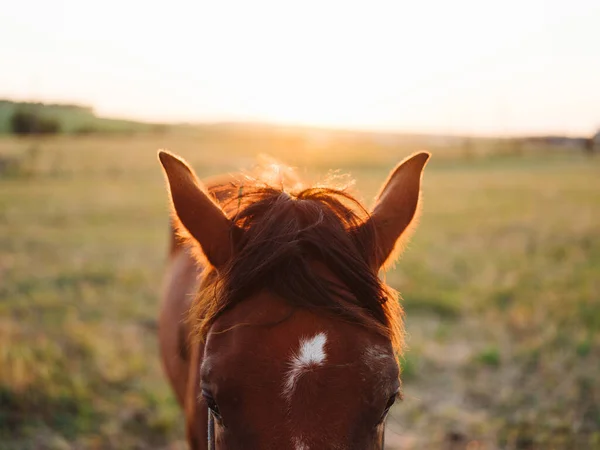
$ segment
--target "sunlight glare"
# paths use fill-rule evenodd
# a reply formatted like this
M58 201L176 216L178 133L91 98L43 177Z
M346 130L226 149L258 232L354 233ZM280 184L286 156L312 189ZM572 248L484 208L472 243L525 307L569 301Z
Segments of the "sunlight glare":
M13 2L4 10L6 26L0 28L0 40L12 44L0 48L0 60L15 61L0 72L0 96L92 104L100 114L163 121L264 121L327 126L418 131L489 133L552 130L566 133L589 132L599 125L600 33L600 4L591 0L560 2L510 0L493 4L471 0L406 2L391 1L351 2L310 0L291 4L270 0L213 2L176 0L166 5L108 0L93 7L71 0L50 5L39 0L22 3Z

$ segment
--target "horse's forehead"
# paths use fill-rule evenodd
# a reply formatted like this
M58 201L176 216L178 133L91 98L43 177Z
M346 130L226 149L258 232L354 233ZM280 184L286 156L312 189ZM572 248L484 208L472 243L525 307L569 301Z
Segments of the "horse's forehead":
M395 370L396 364L390 342L379 334L364 327L299 308L295 309L286 303L270 296L259 296L241 304L217 320L209 335L206 349L207 363L221 366L220 371L227 370L228 364L232 364L231 370L234 375L244 366L244 376L263 376L270 370L288 375L285 382L287 393L293 392L297 381L303 373L319 368L344 370L353 367L358 370L345 372L349 374L361 372L357 375L362 379L380 375L383 369Z
M219 317L212 326L207 338L201 372L203 388L207 389L216 397L224 419L227 415L229 436L239 433L245 439L256 439L255 448L267 448L259 442L270 442L275 438L288 443L278 448L307 449L330 448L354 448L351 444L362 442L373 434L373 426L383 413L386 403L398 388L398 368L389 340L377 333L362 326L290 306L287 302L268 295L261 295L246 300Z

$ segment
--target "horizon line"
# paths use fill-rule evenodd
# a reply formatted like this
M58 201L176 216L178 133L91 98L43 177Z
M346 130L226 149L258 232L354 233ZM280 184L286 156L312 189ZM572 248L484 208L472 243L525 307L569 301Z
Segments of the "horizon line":
M444 129L440 127L436 129L409 129L400 127L357 125L329 125L300 121L235 117L229 118L199 119L167 120L151 120L135 115L103 114L98 112L96 107L90 103L70 100L56 100L7 97L3 96L0 101L16 103L29 103L54 106L77 107L90 110L97 119L119 120L151 125L184 126L253 126L257 127L290 128L327 132L371 134L434 137L462 138L497 139L517 139L551 137L563 137L573 139L590 138L600 131L600 123L597 128L587 135L583 133L568 133L546 130L542 131L516 132L479 132Z

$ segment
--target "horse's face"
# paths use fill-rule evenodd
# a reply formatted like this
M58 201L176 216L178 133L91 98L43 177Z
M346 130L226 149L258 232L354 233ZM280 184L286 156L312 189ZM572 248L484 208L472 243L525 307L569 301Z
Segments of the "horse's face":
M362 327L311 313L304 309L292 310L286 303L265 292L245 301L219 318L212 327L207 340L201 371L202 396L217 418L215 429L217 448L222 449L381 449L386 414L398 396L399 388L398 366L389 340Z
M424 152L407 159L394 170L378 196L375 207L365 219L342 203L348 198L340 191L308 189L291 196L275 187L242 197L243 185L233 185L234 201L239 207L227 215L207 193L184 161L164 152L159 155L167 176L175 211L182 225L197 243L209 265L195 309L201 336L206 338L200 371L199 404L203 410L210 409L216 419L215 440L219 449L374 449L382 447L385 417L399 392L399 370L394 353L401 350L402 328L398 304L376 274L392 256L418 210L421 174L429 155ZM206 436L205 422L199 421L197 435ZM246 206L240 209L241 199L248 199Z

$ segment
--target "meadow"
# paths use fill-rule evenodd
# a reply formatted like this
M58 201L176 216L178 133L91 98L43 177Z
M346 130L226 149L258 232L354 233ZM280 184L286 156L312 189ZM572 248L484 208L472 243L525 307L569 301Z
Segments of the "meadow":
M216 127L156 135L55 137L47 138L0 138L0 449L184 449L182 416L161 371L157 353L156 320L167 248L168 206L163 177L156 156L157 148L167 148L187 158L202 177L250 166L258 153L266 153L298 168L307 180L318 180L337 168L356 179L355 191L368 204L390 169L411 152L422 149L421 143L409 139L396 145L345 135L307 137L299 131L232 132ZM465 148L435 147L423 180L423 212L417 232L387 281L402 293L409 345L402 363L405 399L392 409L386 440L390 449L600 449L600 160L570 150L500 151L483 140Z

